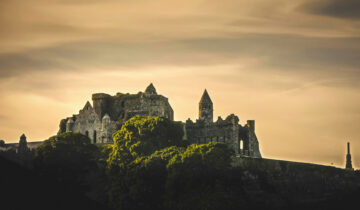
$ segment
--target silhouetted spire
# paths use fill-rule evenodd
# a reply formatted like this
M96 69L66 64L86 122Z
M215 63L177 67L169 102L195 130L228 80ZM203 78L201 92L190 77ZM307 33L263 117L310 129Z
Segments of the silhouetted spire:
M209 103L212 104L212 100L211 100L209 95L206 89L205 90L203 94L199 103L201 104L205 103Z
M348 141L347 145L347 149L346 162L346 169L353 170L352 165L350 150L350 144Z
M22 134L20 137L18 148L18 153L22 154L25 153L29 150L27 146L27 142L25 134Z
M146 88L145 93L149 94L153 94L156 95L157 93L155 88L153 84L151 82L150 85Z
M213 122L213 104L208 93L206 89L205 90L203 94L199 103L199 118L200 120L204 120L205 122L209 123Z

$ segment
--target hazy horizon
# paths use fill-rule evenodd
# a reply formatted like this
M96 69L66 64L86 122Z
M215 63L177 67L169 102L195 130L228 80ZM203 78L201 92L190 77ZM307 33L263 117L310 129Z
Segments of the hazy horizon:
M5 0L0 3L0 138L9 143L18 141L21 134L25 133L29 141L43 140L57 133L60 120L77 113L91 98L92 93L103 92L113 95L117 93L136 93L143 90L152 82L159 93L168 98L175 114L175 120L196 119L200 97L206 87L214 104L214 121L219 116L224 118L232 112L238 116L242 125L248 120L256 120L255 128L263 157L331 165L345 167L346 142L351 142L352 161L355 168L360 168L360 2L356 0L298 0L294 1L280 0L222 0L206 1L202 0L184 1L165 0L153 1L137 0L133 1L95 0Z

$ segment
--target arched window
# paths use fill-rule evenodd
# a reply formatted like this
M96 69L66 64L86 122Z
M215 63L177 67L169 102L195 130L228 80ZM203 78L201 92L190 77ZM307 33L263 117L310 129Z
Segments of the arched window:
M88 138L89 136L89 132L87 131L85 131L85 134Z
M93 137L93 141L95 145L97 138L96 130L94 130Z
M239 145L240 150L243 150L244 147L243 142L244 144L243 140L240 140Z

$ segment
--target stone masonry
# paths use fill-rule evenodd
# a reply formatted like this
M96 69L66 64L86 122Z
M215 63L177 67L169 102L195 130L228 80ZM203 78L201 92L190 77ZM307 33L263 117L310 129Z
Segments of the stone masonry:
M243 126L239 124L239 118L233 114L229 115L224 121L221 117L218 117L217 121L213 123L213 104L209 96L207 91L205 90L201 99L199 103L199 118L194 122L188 119L185 124L186 138L192 143L224 142L229 145L229 147L233 149L236 154L242 156L247 156L261 158L258 141L255 132L255 120L248 120L246 125Z
M121 128L122 124L127 120L136 115L157 116L164 117L173 120L174 113L166 97L158 95L154 86L150 84L145 91L137 94L128 94L117 93L114 97L104 93L97 93L92 95L93 105L87 102L84 107L79 113L63 120L66 124L63 128L63 131L70 131L79 132L86 135L91 139L92 143L112 143L112 134ZM185 139L192 143L224 142L232 148L237 155L261 158L258 141L255 132L255 120L248 120L246 125L243 126L239 124L239 118L233 114L229 115L224 121L220 116L215 123L213 120L213 104L206 89L199 103L199 118L194 122L189 119L184 123ZM60 132L63 127L60 123Z
M79 132L88 136L92 141L92 143L112 143L112 134L116 131L120 129L122 124L127 120L136 115L141 115L158 116L167 118L173 120L173 110L170 105L167 98L161 95L158 95L154 86L151 84L146 88L145 92L140 92L136 94L129 94L117 93L114 97L104 93L97 93L92 95L93 104L92 106L88 100L83 109L79 111L79 114L74 115L71 117L66 118L66 131L70 131Z

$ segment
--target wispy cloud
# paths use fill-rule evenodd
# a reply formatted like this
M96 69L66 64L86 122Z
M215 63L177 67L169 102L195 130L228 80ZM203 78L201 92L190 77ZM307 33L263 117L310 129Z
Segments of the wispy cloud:
M301 8L308 12L315 14L335 17L342 18L353 19L357 20L360 19L360 2L357 0L317 0L313 1L314 0L307 2L302 5Z

